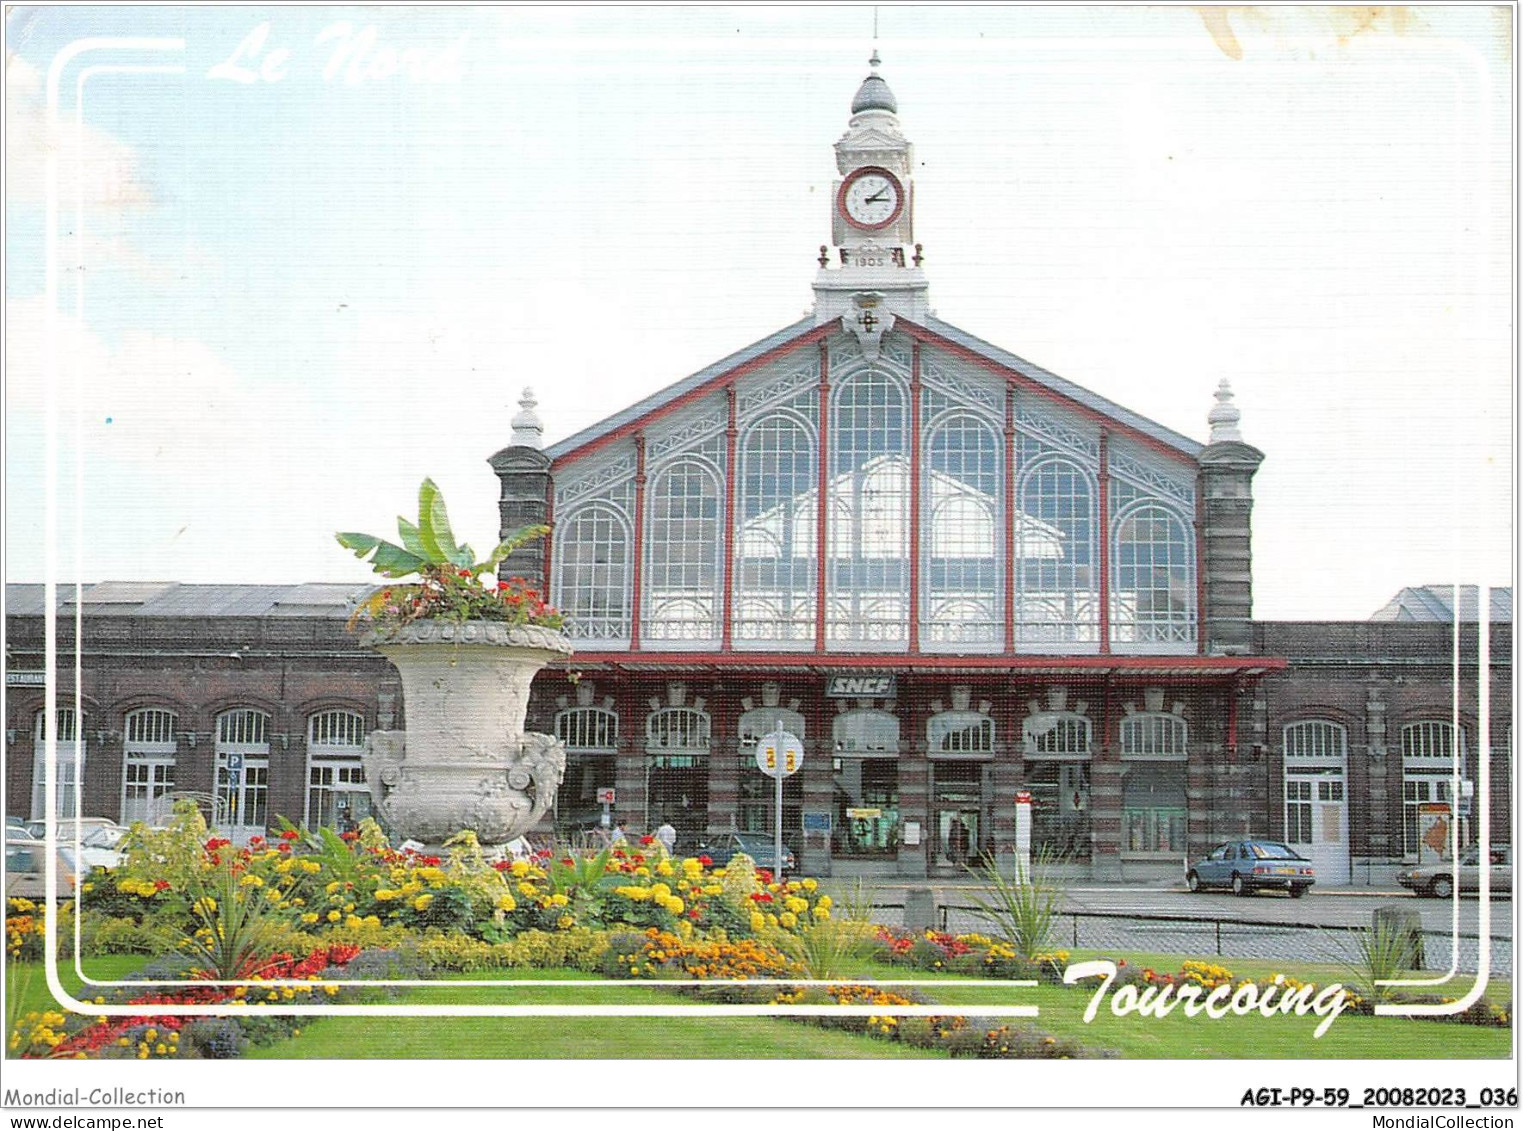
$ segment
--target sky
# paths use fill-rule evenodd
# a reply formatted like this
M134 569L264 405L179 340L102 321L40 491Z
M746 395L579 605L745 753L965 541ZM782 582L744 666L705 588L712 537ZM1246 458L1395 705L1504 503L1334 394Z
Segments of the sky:
M818 245L828 242L833 152L873 46L872 7L801 8L9 8L6 29L5 579L37 582L45 571L45 76L59 50L87 35L183 40L183 48L98 50L65 68L60 102L57 336L59 578L248 582L365 581L371 574L332 540L337 529L389 535L428 475L443 489L456 530L483 552L495 542L497 481L485 460L506 443L521 388L532 385L552 443L800 318L809 309ZM916 156L916 228L939 317L1201 442L1218 380L1232 380L1246 440L1265 452L1253 513L1255 615L1262 619L1364 619L1408 584L1512 584L1511 12L1508 8L880 7L876 44ZM182 67L178 74L93 71L104 65Z

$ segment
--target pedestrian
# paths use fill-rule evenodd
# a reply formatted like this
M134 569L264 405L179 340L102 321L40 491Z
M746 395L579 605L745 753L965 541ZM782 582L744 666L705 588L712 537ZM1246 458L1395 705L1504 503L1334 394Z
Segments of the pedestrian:
M627 843L627 838L626 829L627 821L623 819L619 819L616 823L612 831L609 835L609 845L613 846Z
M663 819L663 823L658 828L655 833L655 838L664 848L668 856L673 855L677 838L677 832L668 819Z

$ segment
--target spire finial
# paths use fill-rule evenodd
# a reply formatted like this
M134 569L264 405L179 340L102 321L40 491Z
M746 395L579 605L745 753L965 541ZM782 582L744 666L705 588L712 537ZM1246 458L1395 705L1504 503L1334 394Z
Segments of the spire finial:
M525 386L518 402L521 410L511 421L512 433L510 439L510 446L519 446L540 449L543 445L543 426L538 416L534 411L538 403L530 387Z
M1207 415L1211 430L1209 442L1213 444L1223 442L1244 442L1238 426L1241 416L1241 412L1234 403L1233 394L1229 380L1223 377L1214 395L1217 402Z

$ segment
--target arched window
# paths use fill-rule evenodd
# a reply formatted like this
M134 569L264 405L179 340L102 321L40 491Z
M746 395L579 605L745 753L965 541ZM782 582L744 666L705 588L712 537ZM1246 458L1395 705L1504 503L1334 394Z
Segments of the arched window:
M966 753L990 754L994 751L995 728L993 719L982 712L967 710L951 710L932 715L927 722L928 751L933 754Z
M885 372L869 370L843 380L833 394L831 461L827 639L835 646L890 648L906 643L908 611L908 519L910 486L906 394L900 383Z
M898 754L900 722L897 717L885 711L864 708L845 712L837 716L833 725L834 746L837 754Z
M1026 469L1021 480L1015 530L1016 550L1019 563L1017 575L1016 637L1018 644L1061 646L1094 643L1098 638L1098 604L1095 543L1094 478L1076 463L1060 457L1040 457Z
M261 710L240 708L224 712L217 718L216 761L216 794L215 825L238 844L266 831L268 823L269 743L269 716Z
M1326 761L1341 761L1347 757L1347 729L1341 724L1326 720L1312 719L1299 721L1285 726L1283 732L1283 755L1286 763L1297 762L1320 763Z
M647 721L647 749L652 752L686 752L707 754L710 743L710 720L707 712L687 707L666 707L653 710Z
M308 788L304 821L308 827L328 827L348 832L371 813L371 799L364 773L362 754L366 739L364 716L351 710L333 709L309 715L307 730Z
M812 643L815 631L817 492L816 448L812 428L798 415L781 409L758 419L747 428L739 444L738 524L735 553L733 636L736 642Z
M696 459L682 458L658 470L649 491L649 523L647 539L647 587L642 629L644 638L652 642L717 640L719 636L718 591L721 510L719 480L714 471Z
M1121 753L1122 758L1175 760L1187 758L1188 727L1184 719L1169 713L1140 712L1123 718L1120 729Z
M557 712L554 723L556 736L568 750L586 753L611 754L616 752L619 730L617 714L611 710L591 705L570 707Z
M738 829L743 832L770 833L775 823L775 798L773 781L758 771L755 761L756 745L759 739L780 729L804 741L807 737L805 717L798 712L782 706L758 706L742 713L738 722L738 754L740 767L738 789ZM785 837L801 827L802 774L794 773L783 781Z
M1091 756L1092 726L1090 719L1082 715L1069 712L1046 712L1028 716L1023 727L1024 751L1027 758L1051 759L1072 758L1087 758Z
M142 708L127 714L125 721L122 818L124 824L143 822L150 825L163 825L170 815L172 804L170 796L174 789L177 742L177 717L174 712L158 708Z
M1403 853L1410 858L1418 857L1423 829L1420 807L1426 803L1447 802L1452 808L1457 801L1454 788L1456 769L1461 780L1467 779L1465 730L1447 720L1422 720L1402 726L1401 743L1403 762Z
M57 708L57 725L55 817L70 818L79 816L77 801L77 788L81 778L84 759L84 744L81 727L73 708ZM38 711L34 717L34 761L31 815L34 820L45 817L45 778L47 771L46 711Z
M1001 531L999 495L1001 442L991 425L972 413L954 411L932 424L928 437L929 474L925 478L927 582L922 639L928 646L992 646L1001 643L1002 617L999 568Z
M605 502L586 503L558 523L555 573L557 592L555 603L567 618L567 633L575 637L598 640L621 640L630 637L630 529L624 514Z
M1112 634L1114 643L1144 645L1186 645L1195 639L1195 590L1192 545L1187 526L1173 510L1146 500L1122 511L1116 522Z

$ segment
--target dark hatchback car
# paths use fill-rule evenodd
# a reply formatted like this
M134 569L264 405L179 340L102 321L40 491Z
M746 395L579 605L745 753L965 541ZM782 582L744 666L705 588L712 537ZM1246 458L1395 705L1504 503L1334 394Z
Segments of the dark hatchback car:
M1311 863L1282 843L1265 841L1243 841L1221 844L1192 866L1187 876L1187 885L1192 892L1211 888L1224 888L1244 897L1263 889L1283 890L1297 898L1303 896L1316 880Z
M706 855L712 859L714 867L724 867L737 853L743 853L751 857L759 868L773 869L775 861L775 845L772 835L732 832L714 845L702 845L691 854L695 856ZM783 849L783 866L785 872L791 872L797 867L795 855L790 847L784 842Z

